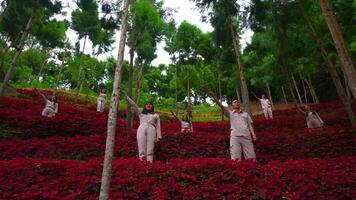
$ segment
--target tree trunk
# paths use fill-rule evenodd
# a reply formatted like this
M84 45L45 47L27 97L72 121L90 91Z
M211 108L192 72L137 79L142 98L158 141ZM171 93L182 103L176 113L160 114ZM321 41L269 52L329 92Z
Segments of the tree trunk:
M347 78L345 72L343 72L344 83L346 94L346 95L349 99L351 96L350 92L350 88L348 86Z
M314 103L319 104L320 102L318 97L314 86L310 75L309 73L307 76L308 77L304 79L306 83L307 84L311 95Z
M82 89L80 89L82 84L81 75L82 66L83 62L83 56L86 44L87 36L84 37L84 42L81 54L80 61L78 69L77 85L76 88L76 98L75 96L76 101L78 100L80 91Z
M289 104L288 103L286 95L284 88L284 86L280 87L282 88L283 97L285 102L285 104Z
M34 19L36 15L36 6L34 6L30 17L27 23L24 31L20 39L18 46L17 46L15 55L12 61L12 64L8 70L5 76L3 83L0 88L0 96L1 98L4 94L4 92L9 83L12 73L15 69L17 64L17 61L22 51L22 49L24 45L30 31Z
M299 91L298 87L293 74L292 75L292 79L296 92L298 96L298 98L301 104L304 104Z
M219 101L222 102L222 98L221 83L221 74L219 74L218 77L218 89L219 97ZM221 120L224 121L224 113L222 109L221 112Z
M237 64L239 75L241 85L241 89L243 104L246 111L252 116L251 108L250 106L250 102L249 98L247 85L245 80L244 75L243 65L241 59L240 52L239 54L239 49L237 41L235 34L235 32L233 28L231 16L229 15L228 17L229 27L233 43L234 50L236 62Z
M339 76L336 70L336 68L330 59L322 41L320 37L318 36L316 31L307 14L304 10L302 6L300 6L304 19L308 25L308 26L313 37L320 50L321 55L325 63L325 65L328 71L329 72L334 84L338 95L344 106L345 110L347 113L351 124L356 125L356 121L354 113L353 113L351 105L350 98L348 98L343 87Z
M133 98L132 91L133 74L134 56L136 40L136 0L131 0L131 9L130 7L132 14L132 28L130 46L131 46L130 53L129 75L128 80L128 91L127 95L132 99ZM133 122L133 112L132 112L130 104L127 104L127 115L126 119L127 123L127 128L130 130L132 128Z
M142 74L142 64L140 63L138 64L137 73L136 79L135 94L135 101L138 105L140 93L141 84Z
M268 96L269 99L271 103L272 108L274 108L273 100L272 97L270 87L267 81L266 85Z
M101 200L105 200L109 199L109 193L110 183L112 172L112 162L114 154L115 138L117 118L117 109L119 102L119 98L121 86L122 75L122 71L124 59L124 55L126 36L127 27L128 9L129 0L124 1L123 13L121 21L121 28L119 48L117 59L117 63L115 71L115 75L112 95L111 102L108 119L107 130L107 134L105 154L104 162L99 199Z
M289 75L289 73L287 73L288 84L289 86L290 92L292 96L293 100L293 102L297 104L298 102L295 96L293 88L293 85ZM303 104L302 101L301 103Z
M176 81L175 86L175 99L176 113L175 113L177 117L179 113L178 98L178 65L176 65L175 70Z
M16 44L21 37L22 36L21 32L16 36L15 40L11 41L11 43L4 48L1 55L1 60L0 69L4 69L4 73L5 75L6 71L4 67L4 63L6 58L6 56L10 49L12 47Z
M189 66L186 66L187 74L187 92L188 104L188 108L192 107L191 106L191 100L190 85L190 77Z
M65 60L63 56L62 60L63 59L61 64L60 67L56 80L56 84L54 85L56 85L56 89L59 88L60 77L63 67L64 69L64 64Z
M338 23L336 18L333 13L333 9L331 4L329 0L319 0L319 3L327 24L331 34L337 51L341 62L341 67L344 72L345 72L348 82L348 84L350 88L353 95L353 97L356 101L356 73L352 58L346 47L345 42Z
M304 95L303 93L305 103L307 104L308 102L307 94L308 96L305 84L306 83L302 80L304 80L300 72L299 73L299 77L301 81L303 90Z
M239 96L241 96L238 88L235 88L236 91L236 95L239 102L241 102L241 97Z

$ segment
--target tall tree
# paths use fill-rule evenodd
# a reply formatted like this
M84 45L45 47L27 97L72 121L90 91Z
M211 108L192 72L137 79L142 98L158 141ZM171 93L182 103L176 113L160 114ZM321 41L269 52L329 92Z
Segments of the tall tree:
M117 119L117 109L119 102L120 91L121 89L122 70L124 59L124 55L126 36L129 5L129 0L124 0L123 5L123 12L121 22L121 28L119 48L117 59L117 63L115 71L115 76L113 90L108 119L107 130L107 134L105 154L103 169L99 200L105 200L109 199L109 193L110 183L112 172L112 162L114 154L115 138Z
M355 100L356 100L356 73L352 58L346 47L344 38L340 29L339 24L335 16L334 17L334 12L331 4L329 0L319 0L319 3L321 8L327 24L333 39L335 46L336 49L338 53L342 68L345 73L347 79L348 85L352 93Z

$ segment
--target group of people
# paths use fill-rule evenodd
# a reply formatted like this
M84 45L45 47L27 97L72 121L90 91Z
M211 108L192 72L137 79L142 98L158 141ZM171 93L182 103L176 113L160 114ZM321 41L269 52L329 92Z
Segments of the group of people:
M210 92L207 94L213 99L230 121L230 151L231 159L234 160L249 159L256 160L256 156L253 142L257 140L253 127L253 121L250 115L242 109L240 102L237 100L232 101L231 108L226 107ZM158 114L154 112L154 106L152 102L146 103L141 110L139 107L130 97L126 96L127 102L132 108L135 115L139 118L140 124L137 130L137 140L139 156L140 160L145 160L149 162L153 162L154 147L156 142L162 139L160 120L160 118ZM309 106L305 106L303 110L296 105L298 110L306 117L307 125L308 129L321 129L324 123L317 112L311 110ZM50 99L36 89L34 90L45 100L45 107L42 112L42 116L51 117L55 116L58 112L58 103L54 93ZM193 128L191 120L188 114L187 114L180 119L172 110L171 112L175 119L179 121L181 125L181 133L193 133ZM261 104L262 110L266 119L273 119L272 108L271 102L263 94L260 99L255 95ZM100 88L97 103L97 112L104 112L106 97L105 90L101 89Z

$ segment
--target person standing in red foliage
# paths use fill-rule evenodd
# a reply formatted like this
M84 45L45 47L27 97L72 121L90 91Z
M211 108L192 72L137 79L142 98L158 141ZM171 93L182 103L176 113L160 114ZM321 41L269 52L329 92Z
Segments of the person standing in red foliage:
M256 141L257 139L254 132L252 124L253 122L250 116L247 112L242 111L239 100L234 100L232 103L232 110L228 110L210 91L208 96L212 97L217 104L223 111L224 115L226 115L230 120L231 131L230 136L230 144L231 160L242 160L242 152L245 159L251 159L256 160L256 156L254 148L253 141Z
M104 112L105 105L106 95L105 90L103 89L99 89L99 95L97 101L97 112Z
M154 107L152 103L146 103L143 108L142 113L138 106L130 97L126 96L128 102L133 109L135 114L139 117L140 125L137 130L137 139L139 155L140 160L144 160L145 157L148 162L153 162L154 146L157 141L162 138L161 133L160 120L159 115L154 112Z
M188 113L183 116L181 120L179 117L175 115L173 111L171 111L171 112L175 119L181 123L181 133L191 133L193 132L193 128L191 120L189 118Z
M306 105L304 106L304 110L303 110L295 104L296 107L299 112L303 114L306 118L307 124L308 129L311 130L321 130L323 126L324 122L323 121L320 117L316 111L312 111L310 108L310 106Z
M266 119L273 119L272 108L271 102L266 97L263 93L259 99L257 95L254 96L260 101L261 105L265 118Z
M43 94L38 91L37 88L34 88L34 89L44 100L46 104L45 103L45 107L42 112L42 116L49 117L54 117L58 112L58 105L56 97L54 92L52 97L49 99Z

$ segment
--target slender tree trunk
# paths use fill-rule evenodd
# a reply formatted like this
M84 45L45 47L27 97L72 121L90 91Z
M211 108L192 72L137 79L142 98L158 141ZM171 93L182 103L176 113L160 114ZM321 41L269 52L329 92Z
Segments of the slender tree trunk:
M130 8L132 15L132 28L130 46L131 46L130 53L130 63L129 68L128 87L128 91L127 95L132 99L133 97L132 93L133 71L134 60L134 56L136 41L136 0L131 0L131 8ZM130 129L132 128L133 122L133 112L132 112L130 104L127 104L127 119L126 117L127 124L127 128Z
M176 65L175 70L176 81L175 86L175 101L176 111L176 115L177 117L179 113L178 98L178 65Z
M308 103L307 92L305 84L303 80L304 80L301 74L302 73L299 73L299 77L301 81L303 90L304 95L303 93L305 103L307 104Z
M1 62L0 69L4 69L4 64L5 62L6 56L10 49L12 47L16 44L21 37L22 35L20 31L15 39L16 40L11 41L11 43L4 48L1 55ZM4 70L4 74L5 73L7 72Z
M249 97L247 84L245 80L244 75L243 65L241 60L241 56L239 52L239 48L236 37L235 32L233 28L232 20L230 14L228 17L229 27L233 43L234 50L235 56L236 61L239 73L239 75L241 86L242 99L243 101L244 107L248 113L252 116Z
M351 96L350 91L350 87L349 89L347 79L345 72L343 72L344 83L345 87L346 95L349 99Z
M235 88L236 92L236 95L239 102L241 102L241 96L238 88Z
M221 74L219 74L218 77L218 89L219 97L219 101L222 102L222 98L221 83ZM224 113L222 109L221 114L221 120L224 121Z
M269 99L271 103L272 108L274 108L273 100L272 97L269 83L267 81L266 85L268 96Z
M319 104L320 102L318 97L314 86L310 75L309 73L307 76L308 77L304 79L306 83L307 84L314 103Z
M187 74L187 90L188 104L188 108L192 107L191 106L191 99L190 84L190 77L189 66L186 66Z
M285 102L285 104L289 104L288 103L286 95L284 88L284 86L280 87L282 88L283 97Z
M43 62L42 62L39 73L37 76L36 80L39 82L40 82L40 78L42 74L44 66L46 65L47 61L47 56L46 54Z
M345 72L348 82L348 84L350 88L353 95L353 97L356 101L356 72L354 64L351 56L346 47L345 42L338 23L336 18L334 15L333 9L331 4L329 0L319 0L319 3L327 24L331 34L337 51L341 62L341 66L343 71Z
M298 87L293 74L292 75L292 79L296 92L298 96L298 98L301 104L304 104L299 91Z
M4 94L4 92L9 83L12 73L15 69L17 64L17 61L22 51L22 49L24 45L30 31L34 19L36 15L36 6L34 6L30 17L27 23L24 31L20 39L18 46L17 46L15 55L12 61L12 64L8 70L5 76L3 83L0 88L0 96L1 98Z
M307 14L304 10L302 6L300 6L304 19L308 25L312 35L313 35L314 39L320 50L321 55L325 63L325 65L332 79L336 89L338 95L344 106L345 110L347 113L351 124L356 125L356 121L355 116L352 110L350 99L351 98L348 98L342 85L342 83L334 65L330 59L322 41L320 37L318 36L316 31Z
M78 100L80 91L81 89L82 82L81 78L81 74L83 61L83 56L86 44L87 36L84 37L84 42L80 58L80 61L78 69L78 73L76 91L76 101Z
M101 200L105 200L109 199L109 193L110 183L112 172L112 162L114 154L115 138L117 118L117 109L119 102L119 98L121 86L122 75L122 71L124 59L124 54L126 37L129 0L124 1L123 13L121 21L121 28L119 48L117 59L117 63L115 71L115 75L112 96L111 102L108 119L107 130L107 134L105 154L104 162L99 199Z
M297 104L298 102L294 93L293 86L292 82L288 73L287 72L287 76L290 92L291 93L293 100L293 102ZM302 101L301 103L303 104Z
M139 102L140 90L141 86L142 72L142 65L140 62L137 69L136 83L135 90L135 102L137 103Z
M60 67L56 80L56 84L54 85L56 85L56 89L59 88L60 76L62 72L62 70L64 67L65 58L63 56L62 60L63 59L61 64Z

